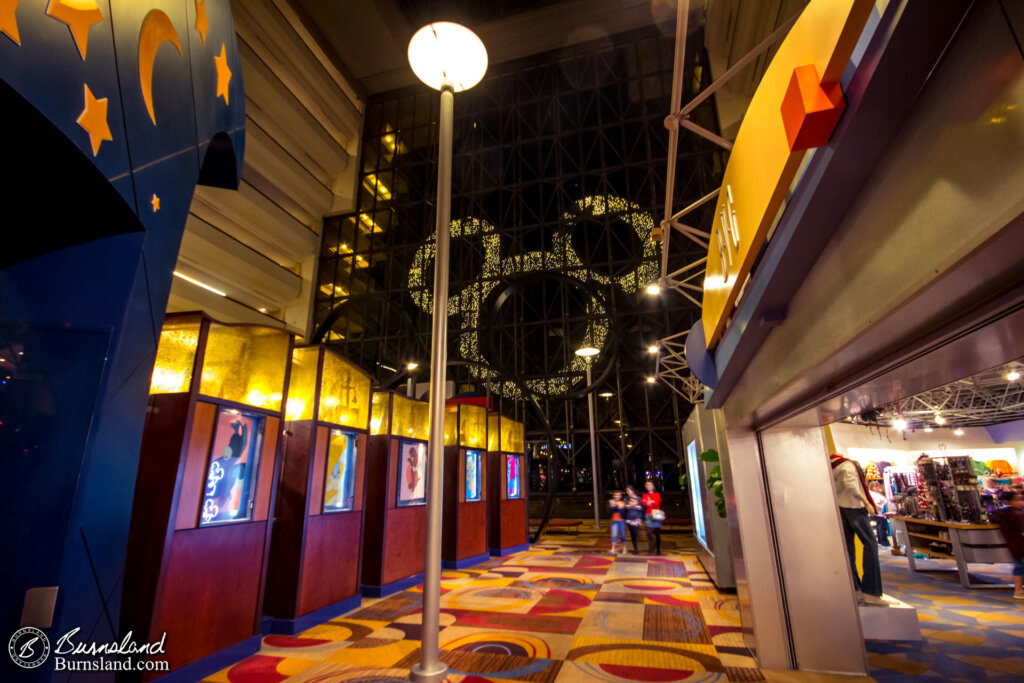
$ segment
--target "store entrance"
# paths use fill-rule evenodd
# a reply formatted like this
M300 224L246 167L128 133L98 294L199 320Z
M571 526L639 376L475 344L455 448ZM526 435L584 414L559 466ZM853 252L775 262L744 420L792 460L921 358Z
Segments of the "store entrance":
M1015 556L1024 546L1024 486L1021 475L1024 452L1024 360L1018 359L922 392L850 414L823 427L844 534L856 575L861 623L871 668L918 676L929 675L976 680L994 671L1024 675L1024 664L1008 656L1024 647L1024 591L1014 589ZM860 501L844 492L843 474L836 469L845 467L864 476L855 486L864 488ZM842 508L864 502L870 537L849 522L854 514ZM875 576L880 577L881 601L873 600ZM993 659L993 647L1004 653Z

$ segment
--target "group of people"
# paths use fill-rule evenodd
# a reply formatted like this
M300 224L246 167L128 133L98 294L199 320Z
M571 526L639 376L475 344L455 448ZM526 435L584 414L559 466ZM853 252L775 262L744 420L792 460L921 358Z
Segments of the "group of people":
M626 535L627 528L632 544L632 554L639 554L638 541L640 527L645 526L648 545L647 553L661 555L661 529L665 516L661 508L661 498L652 480L645 482L645 493L641 496L633 486L626 486L625 497L621 491L614 491L607 507L611 517L611 549L613 553L625 553Z

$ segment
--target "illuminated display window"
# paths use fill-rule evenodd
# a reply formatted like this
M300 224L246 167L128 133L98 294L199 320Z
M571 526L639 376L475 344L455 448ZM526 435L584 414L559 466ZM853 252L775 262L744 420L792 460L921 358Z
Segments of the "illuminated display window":
M426 501L425 487L426 467L426 443L402 440L400 443L399 454L397 507L425 505Z
M226 408L220 408L216 420L213 440L206 472L206 484L200 511L200 527L248 520L252 518L260 451L264 431L265 417Z
M323 513L354 510L354 497L356 462L356 451L357 437L355 433L338 430L331 430L327 453L323 503Z
M152 378L150 394L182 393L190 390L192 376L200 331L199 322L177 323L166 323L161 332Z
M518 499L522 497L521 480L521 456L505 454L506 474L506 494L507 499Z
M481 501L482 497L482 455L480 451L468 451L466 454L465 477L465 502L471 502Z

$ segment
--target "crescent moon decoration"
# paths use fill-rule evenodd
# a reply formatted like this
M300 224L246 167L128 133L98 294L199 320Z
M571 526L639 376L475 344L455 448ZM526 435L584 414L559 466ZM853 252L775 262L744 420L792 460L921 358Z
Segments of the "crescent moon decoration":
M170 42L177 50L180 56L182 50L179 38L173 24L167 14L160 10L154 9L149 12L143 20L139 35L139 48L138 57L139 75L143 98L151 120L156 126L156 120L152 100L152 75L157 49L165 42Z

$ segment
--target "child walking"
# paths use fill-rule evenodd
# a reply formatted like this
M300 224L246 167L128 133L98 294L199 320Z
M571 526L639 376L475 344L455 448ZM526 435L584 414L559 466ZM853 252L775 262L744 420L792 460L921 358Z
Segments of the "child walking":
M612 493L612 499L609 503L609 510L611 517L611 553L618 553L624 552L625 548L625 527L624 516L626 507L626 503L622 499L622 494L619 490Z
M626 487L627 496L625 512L625 523L629 533L632 546L632 554L638 555L638 541L639 531L642 524L645 512L640 497L635 488L631 486Z

